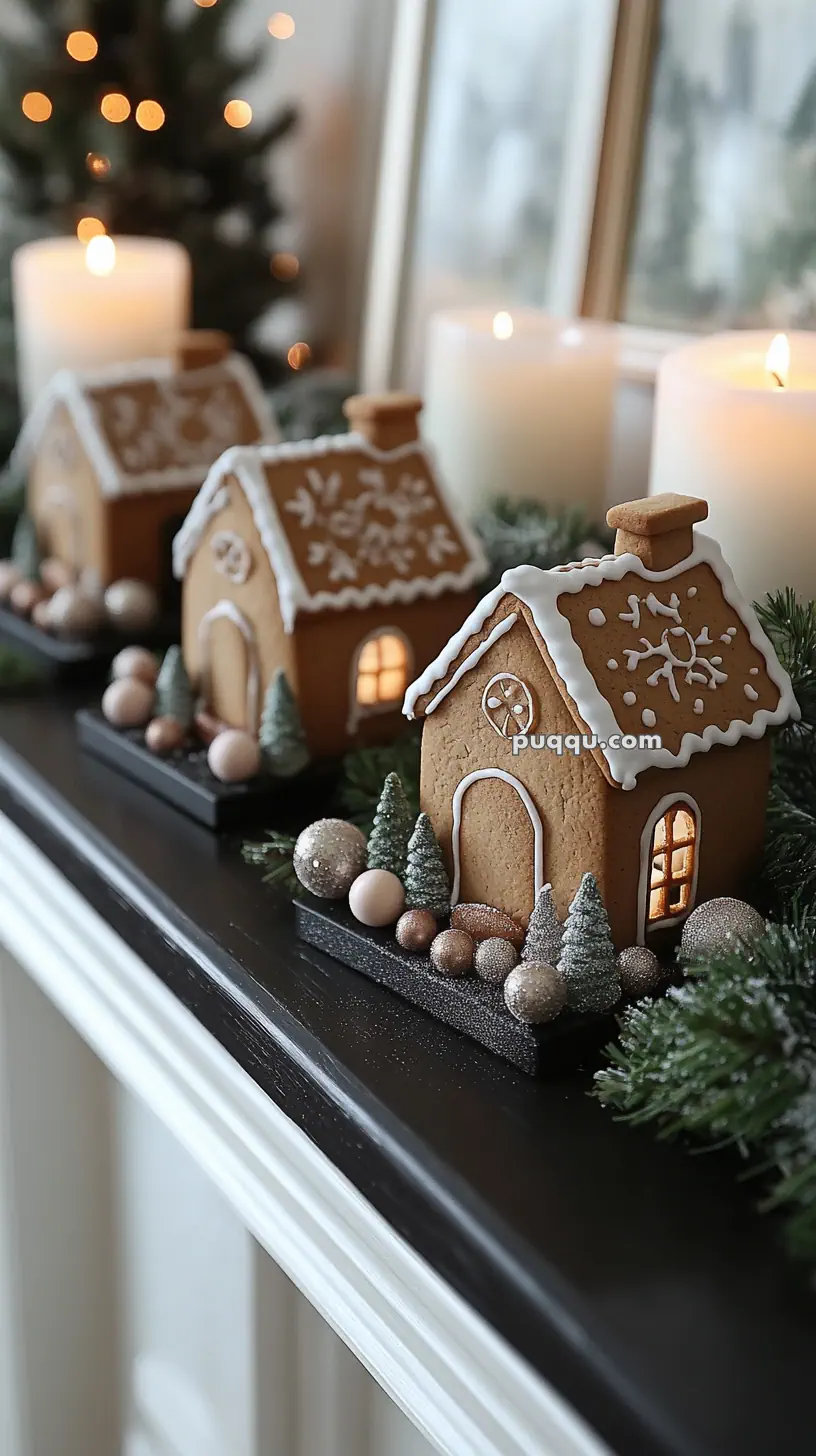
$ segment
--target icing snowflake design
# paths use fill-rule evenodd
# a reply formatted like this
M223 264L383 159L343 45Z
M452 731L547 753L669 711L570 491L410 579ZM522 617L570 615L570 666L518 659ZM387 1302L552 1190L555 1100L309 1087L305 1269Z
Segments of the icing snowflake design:
M188 467L211 463L240 437L242 418L241 409L233 388L223 384L206 396L186 394L158 380L156 396L149 401L146 411L135 396L122 392L115 394L109 404L106 428L127 473L137 475L156 470Z
M720 669L721 657L709 658L701 649L714 645L705 625L695 637L683 624L679 597L673 592L667 604L661 602L653 591L642 600L634 594L628 597L628 612L619 613L620 620L631 623L636 630L640 629L643 615L642 606L655 619L668 618L676 624L664 629L658 642L651 642L645 635L639 639L643 649L625 649L627 670L633 671L640 662L657 660L659 664L646 679L648 685L654 687L664 678L675 703L680 701L677 674L688 685L696 683L715 691L719 684L727 682L727 674Z
M405 470L394 487L379 468L361 468L357 478L361 488L352 499L341 500L343 477L340 471L325 473L313 466L305 470L306 484L299 485L293 497L283 503L283 509L296 517L303 531L315 532L306 545L308 566L327 566L330 582L356 582L364 568L389 568L399 577L413 575L424 566L441 567L449 556L459 554L461 547L444 521L426 527L420 519L438 507L428 481ZM370 519L373 513L382 519Z
M511 738L516 734L527 734L535 723L535 707L532 694L526 683L512 673L502 673L491 678L484 690L481 703L482 712L493 729L501 738Z
M225 530L214 533L210 543L216 571L224 576L235 585L244 585L252 571L252 556L249 548L243 538L235 532Z

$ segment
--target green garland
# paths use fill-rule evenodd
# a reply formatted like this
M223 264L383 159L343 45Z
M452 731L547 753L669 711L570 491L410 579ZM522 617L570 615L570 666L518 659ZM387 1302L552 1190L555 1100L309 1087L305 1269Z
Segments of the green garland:
M499 582L504 571L520 564L527 564L549 569L568 561L594 553L598 546L604 551L610 548L612 537L606 527L590 521L581 509L551 508L540 502L528 500L514 500L500 495L472 523L482 542L490 565L490 575L484 586L485 591Z
M792 682L802 713L801 722L785 726L775 738L762 887L763 909L778 919L756 943L735 945L724 955L687 965L688 980L662 999L633 1006L621 1018L619 1043L607 1049L611 1065L595 1074L595 1091L600 1100L628 1121L655 1124L662 1138L688 1136L709 1147L735 1146L753 1171L771 1185L762 1207L783 1212L787 1245L794 1256L816 1263L816 757L816 603L800 603L790 590L772 595L756 610Z
M739 946L719 958L689 966L689 981L655 1002L642 1002L623 1013L619 1043L608 1049L611 1065L595 1075L596 1092L601 1101L634 1124L655 1123L664 1139L686 1134L711 1147L735 1146L757 1174L770 1175L771 1187L763 1207L784 1209L788 1247L796 1256L816 1262L816 922L812 919L789 925L771 925L764 936L749 947Z

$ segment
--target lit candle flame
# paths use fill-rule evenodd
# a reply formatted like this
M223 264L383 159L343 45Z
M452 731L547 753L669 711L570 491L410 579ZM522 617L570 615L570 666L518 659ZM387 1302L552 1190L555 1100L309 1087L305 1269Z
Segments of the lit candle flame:
M779 389L783 389L787 386L790 367L790 345L787 336L780 333L775 336L771 343L766 356L766 370L771 380Z
M85 263L89 272L95 276L102 277L109 276L113 271L116 265L116 248L113 239L105 233L91 238L87 245L85 255Z
M492 328L495 338L499 340L507 340L512 337L514 330L514 323L511 315L507 312L501 311L494 316Z

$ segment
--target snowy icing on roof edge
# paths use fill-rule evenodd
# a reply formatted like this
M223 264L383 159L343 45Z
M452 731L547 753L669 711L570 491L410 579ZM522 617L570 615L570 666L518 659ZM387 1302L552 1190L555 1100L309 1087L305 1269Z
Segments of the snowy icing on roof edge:
M179 467L139 474L125 472L116 460L100 428L96 411L88 397L89 391L148 381L169 381L177 375L177 367L171 358L161 357L102 366L91 370L59 370L41 392L26 419L11 456L11 464L26 467L39 445L55 407L62 403L69 412L83 447L96 472L103 496L111 498L130 493L194 485L201 481L201 469L197 467ZM258 426L259 435L270 442L280 439L277 421L256 373L249 361L241 354L231 353L226 359L199 369L185 372L185 376L205 385L211 379L214 384L228 375L239 385Z
M173 543L173 571L181 579L211 520L223 503L223 480L233 474L244 492L262 543L275 576L285 632L292 633L297 613L367 607L374 604L409 603L420 598L436 598L449 591L462 591L482 580L488 565L481 543L438 478L430 449L420 441L412 441L391 451L380 451L359 434L350 433L313 440L230 448L212 467ZM394 578L386 585L345 586L336 591L321 591L310 594L300 574L278 511L267 484L265 466L281 461L312 461L322 456L345 451L362 452L374 461L391 462L418 456L424 460L430 478L457 532L469 561L460 571L444 571L432 577Z
M759 709L750 720L734 719L725 730L709 724L699 733L685 732L676 754L665 748L602 749L612 779L626 790L634 788L639 774L651 767L685 767L692 755L719 744L732 746L744 737L760 739L768 728L801 717L790 681L752 607L741 594L716 542L696 530L692 554L663 572L648 569L634 553L603 557L599 562L585 562L568 570L521 566L505 571L500 584L481 601L440 655L407 690L402 713L413 719L417 703L442 681L471 637L478 633L506 595L515 597L527 606L579 716L602 743L623 732L608 701L601 694L572 635L569 621L557 608L558 597L632 573L654 583L670 581L696 565L708 564L718 579L724 597L743 624L754 647L762 654L770 680L779 688L780 700L775 710ZM479 644L425 710L431 713L466 672L480 660L486 644Z

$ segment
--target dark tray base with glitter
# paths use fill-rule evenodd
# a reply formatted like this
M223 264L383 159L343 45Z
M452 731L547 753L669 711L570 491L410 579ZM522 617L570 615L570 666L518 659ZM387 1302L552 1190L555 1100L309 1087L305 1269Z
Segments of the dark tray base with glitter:
M112 727L98 710L81 709L75 714L79 740L82 747L141 786L207 827L216 830L233 830L263 821L285 794L297 796L299 806L308 807L312 798L317 818L336 775L336 767L331 765L310 766L294 779L280 779L264 775L242 784L220 783L208 768L206 748L179 750L166 757L159 757L146 749L143 729L119 729Z
M62 681L85 681L103 676L115 656L126 646L135 642L150 649L162 649L179 640L180 627L178 617L170 617L158 623L152 628L135 633L117 632L111 629L102 630L86 638L64 638L43 629L5 607L0 607L0 641L37 660L50 677Z
M397 945L392 928L383 932L362 927L344 904L334 904L308 896L295 902L296 926L301 939L394 992L442 1022L472 1038L498 1056L533 1076L577 1064L612 1036L616 1024L611 1016L581 1016L565 1011L552 1024L534 1027L518 1022L506 1008L502 988L483 982L476 977L450 978L435 972L428 956L407 953Z

